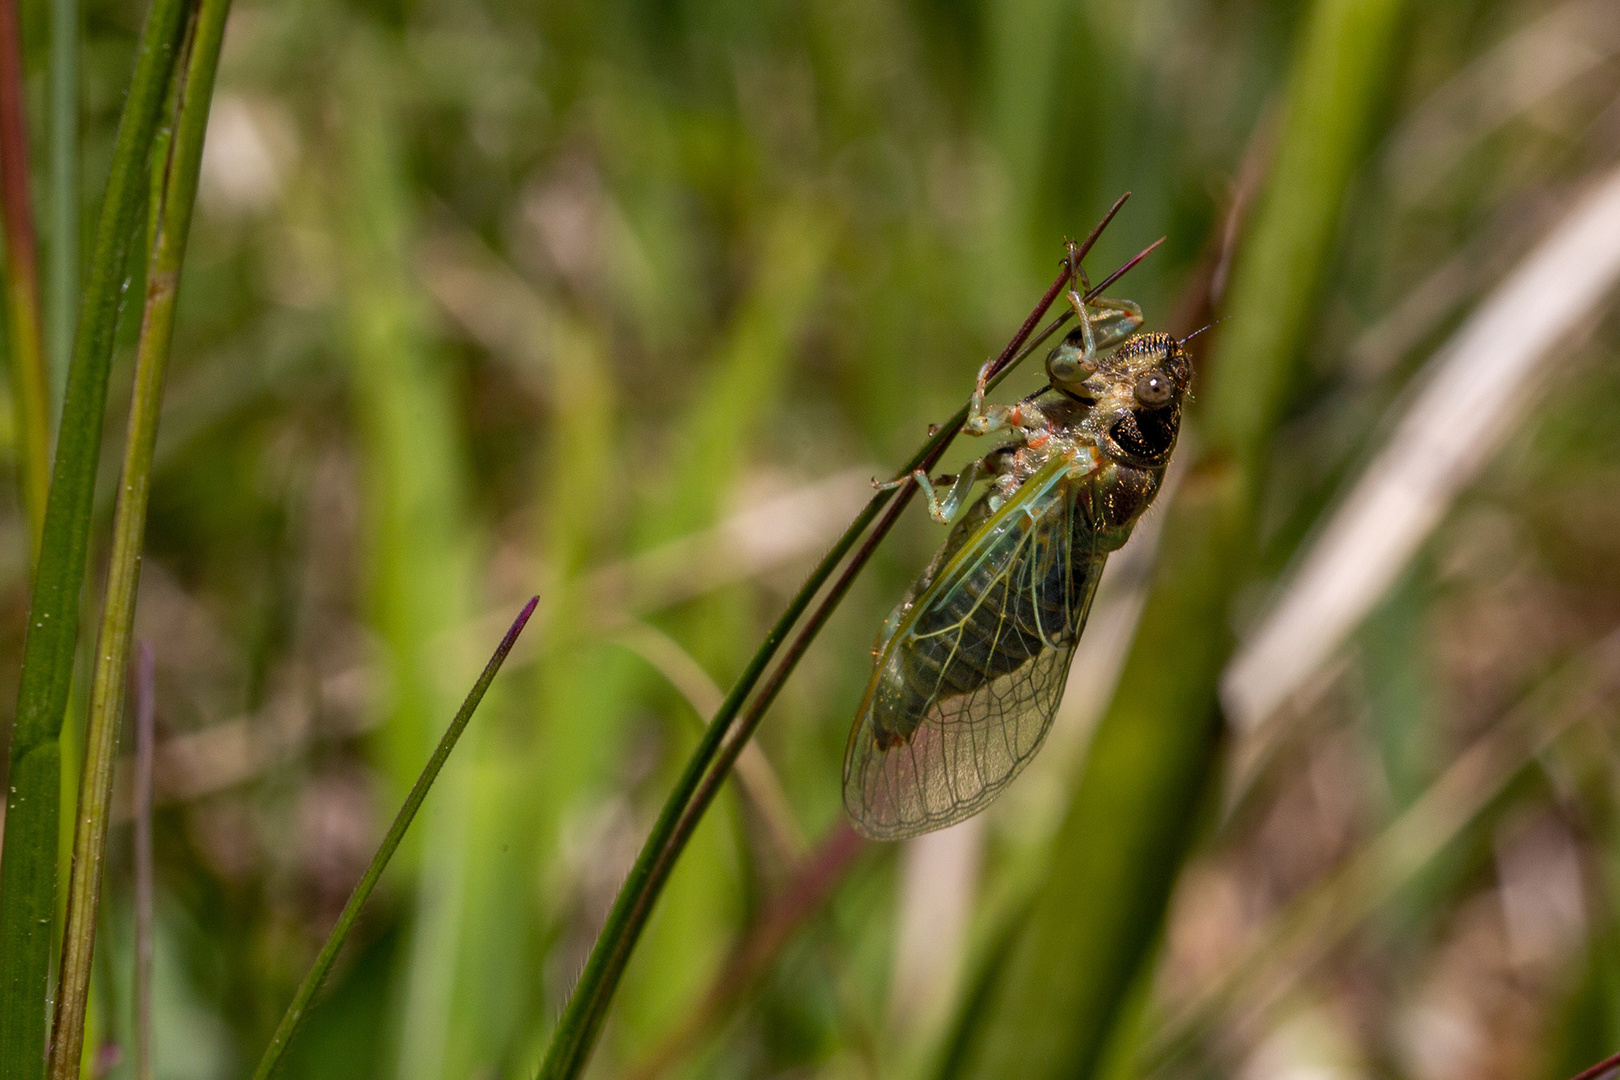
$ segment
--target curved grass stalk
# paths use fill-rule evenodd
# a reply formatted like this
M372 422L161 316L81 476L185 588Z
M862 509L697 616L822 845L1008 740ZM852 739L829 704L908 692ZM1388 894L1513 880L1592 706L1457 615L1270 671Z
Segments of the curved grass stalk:
M207 119L230 0L202 0L189 24L182 58L171 86L173 130L159 129L152 146L149 230L151 245L147 266L145 301L136 355L134 385L113 533L105 601L98 635L86 733L85 765L81 775L56 1012L53 1019L49 1074L55 1080L75 1080L79 1075L107 831L111 815L113 767L118 728L122 718L151 473L179 284L197 186Z
M1595 1063L1574 1076L1570 1080L1597 1080L1614 1070L1620 1067L1620 1052L1609 1056Z
M613 638L639 656L668 682L691 708L695 723L701 732L704 717L716 714L724 700L724 692L714 683L705 669L676 641L649 623L631 619ZM757 744L749 743L737 760L736 773L742 793L763 826L770 852L784 866L794 866L805 854L805 838L791 808L779 776Z
M146 163L173 63L186 7L184 0L154 0L143 28L133 77L119 124L64 403L34 583L12 739L2 875L0 879L0 1017L0 1075L27 1079L42 1076L48 1005L47 998L51 929L55 908L61 764L60 734L71 682L111 357L124 271L148 184Z
M769 632L719 709L669 797L617 897L556 1030L539 1074L542 1080L570 1080L583 1072L619 981L665 882L736 758L799 659L917 489L908 479L916 468L931 470L956 436L968 413L966 405L937 430L896 476L908 480L898 489L878 492L822 560ZM1068 281L1067 264L992 367L991 386L999 382L1013 366L1066 320L1060 317L1025 347L1036 325ZM773 658L833 572L882 512L882 518L811 615L745 713L743 709ZM1082 258L1129 195L1118 200L1078 250ZM1095 287L1087 297L1098 295L1149 253L1156 243Z
M473 714L539 602L538 596L531 598L514 621L441 738L431 758L418 777L359 883L355 888L323 946L281 1020L253 1075L254 1080L268 1080L276 1072L291 1041L355 922Z
M815 848L798 862L791 877L771 899L752 927L738 939L725 963L693 1011L652 1054L624 1074L621 1080L657 1080L703 1044L735 1009L746 991L760 980L798 930L818 912L862 854L872 846L844 820L837 821Z

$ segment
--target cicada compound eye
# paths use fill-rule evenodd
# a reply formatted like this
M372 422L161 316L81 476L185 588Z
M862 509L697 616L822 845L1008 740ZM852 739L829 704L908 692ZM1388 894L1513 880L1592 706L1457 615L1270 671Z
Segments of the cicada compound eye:
M1154 369L1141 376L1135 384L1134 395L1139 404L1146 408L1158 408L1170 402L1174 391L1172 382L1164 372Z

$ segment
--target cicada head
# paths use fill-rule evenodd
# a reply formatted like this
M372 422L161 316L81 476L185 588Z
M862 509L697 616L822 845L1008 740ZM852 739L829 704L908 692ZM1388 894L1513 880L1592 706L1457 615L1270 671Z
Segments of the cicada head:
M1118 462L1149 468L1165 466L1175 445L1181 417L1181 408L1193 375L1189 357L1175 337L1166 333L1138 334L1101 361L1092 382L1100 390L1087 422L1099 447Z

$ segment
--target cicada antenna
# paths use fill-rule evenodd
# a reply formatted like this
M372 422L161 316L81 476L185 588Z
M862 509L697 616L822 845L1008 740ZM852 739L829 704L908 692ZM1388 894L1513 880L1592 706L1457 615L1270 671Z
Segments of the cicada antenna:
M1193 339L1223 322L1227 320L1229 316L1213 320L1179 340L1178 344L1184 345Z

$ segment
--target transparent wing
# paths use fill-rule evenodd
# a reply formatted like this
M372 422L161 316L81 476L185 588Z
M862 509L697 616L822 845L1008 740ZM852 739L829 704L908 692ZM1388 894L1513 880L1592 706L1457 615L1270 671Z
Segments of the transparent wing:
M873 839L898 839L945 827L983 810L1039 750L1058 707L1070 665L1106 555L1097 551L1069 484L1038 477L964 542L915 602L883 648L846 753L843 788L847 810L860 831Z

